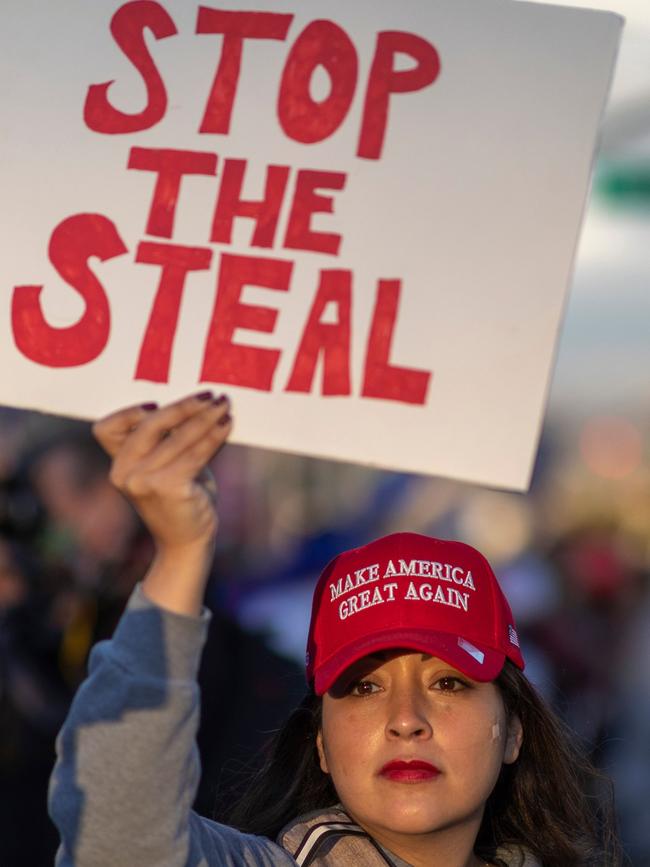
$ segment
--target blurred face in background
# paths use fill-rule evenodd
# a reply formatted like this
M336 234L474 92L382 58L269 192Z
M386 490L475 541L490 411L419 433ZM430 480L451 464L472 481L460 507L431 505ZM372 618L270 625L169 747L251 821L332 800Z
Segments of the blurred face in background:
M104 461L96 465L85 452L73 442L57 444L42 455L33 470L33 478L36 489L51 519L71 533L75 542L85 555L97 561L120 561L128 548L137 524L133 511L126 501L109 482Z

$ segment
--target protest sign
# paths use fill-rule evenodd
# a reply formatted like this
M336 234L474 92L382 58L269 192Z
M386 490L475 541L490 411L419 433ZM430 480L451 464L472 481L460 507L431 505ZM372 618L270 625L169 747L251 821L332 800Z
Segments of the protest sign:
M138 401L164 401L207 386L232 395L237 420L234 441L513 488L526 487L539 433L557 335L588 187L597 131L612 71L622 21L612 14L500 0L362 0L233 2L220 8L182 0L114 2L9 0L4 7L0 57L3 78L1 379L0 402L89 419Z

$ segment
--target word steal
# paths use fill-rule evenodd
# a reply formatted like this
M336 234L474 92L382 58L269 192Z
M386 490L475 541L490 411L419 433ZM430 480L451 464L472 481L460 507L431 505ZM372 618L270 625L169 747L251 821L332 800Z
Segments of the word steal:
M24 356L39 364L55 368L80 366L95 360L108 345L111 327L110 303L106 292L87 262L93 256L104 262L129 252L112 221L100 214L79 214L66 219L53 231L49 247L50 260L61 276L76 290L85 303L85 312L75 324L58 328L47 323L40 304L41 285L15 287L12 303L12 321L15 343ZM264 306L245 304L240 297L246 285L282 292L289 292L294 262L274 258L224 253L220 255L215 300L204 351L200 381L236 385L269 392L283 350L243 345L234 341L235 331L240 328L269 334L275 330L279 310ZM353 275L349 269L321 269L316 293L299 344L285 391L311 392L318 362L323 359L323 395L351 396L351 364ZM173 344L186 277L192 271L206 271L212 266L213 249L142 240L137 247L135 262L160 267L161 277L139 353L135 379L167 383ZM400 280L379 280L366 345L361 396L418 404L424 404L431 373L390 364L390 357L401 289ZM337 311L336 322L323 321L325 310L333 304Z

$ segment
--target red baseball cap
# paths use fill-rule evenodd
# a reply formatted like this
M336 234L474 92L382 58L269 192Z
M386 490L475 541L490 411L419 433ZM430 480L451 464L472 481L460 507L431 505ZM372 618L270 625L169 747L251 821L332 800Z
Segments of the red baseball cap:
M486 682L497 678L507 657L523 671L524 663L510 607L487 560L477 550L462 542L441 540L414 533L395 533L342 553L331 561L320 576L314 595L307 649L307 677L319 696L326 692L348 666L372 652L393 648L408 648L437 656L476 681Z

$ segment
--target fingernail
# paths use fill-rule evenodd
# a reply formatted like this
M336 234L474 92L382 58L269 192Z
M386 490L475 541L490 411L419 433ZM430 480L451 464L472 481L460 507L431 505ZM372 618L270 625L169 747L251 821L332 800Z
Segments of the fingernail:
M209 400L213 398L213 392L211 391L205 391L199 393L195 395L195 398L199 400L205 401Z
M216 405L220 405L227 401L227 396L224 394L219 395L214 401L215 406Z
M221 418L217 423L221 426L225 426L231 422L232 420L230 414L227 414Z
M159 406L158 403L154 402L149 402L141 405L142 409L148 412L156 410Z

